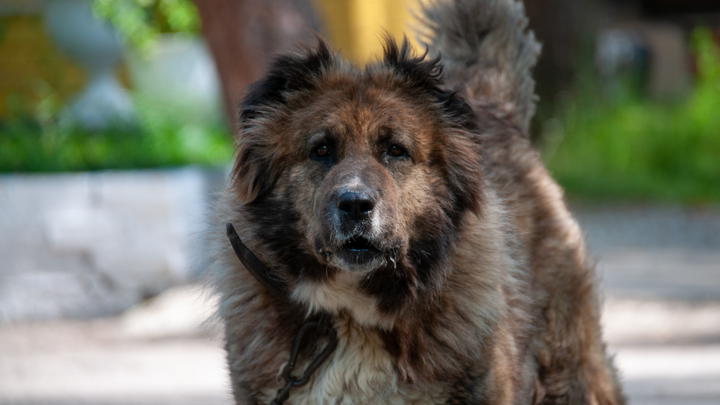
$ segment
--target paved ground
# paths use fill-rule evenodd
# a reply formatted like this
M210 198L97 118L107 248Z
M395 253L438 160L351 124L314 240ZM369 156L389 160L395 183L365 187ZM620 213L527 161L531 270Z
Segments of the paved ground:
M205 304L199 286L189 286L169 290L147 305L133 309L117 317L87 321L62 321L15 325L0 327L0 404L29 405L201 405L231 404L231 398L219 330L207 318L210 305Z
M574 204L573 208L586 234L590 250L598 260L598 269L603 278L605 288L611 296L637 299L698 302L703 301L720 301L720 210L707 208L624 206L598 206Z
M623 375L626 390L632 405L699 405L720 404L720 211L637 207L612 208L576 206L608 292L603 319L609 346ZM208 310L197 287L192 286L168 291L148 304L115 317L84 322L72 321L0 326L0 404L39 405L103 404L108 405L200 405L231 404L218 327L206 320Z
M598 260L598 267L607 295L603 320L610 351L616 354L616 362L624 378L626 391L632 405L699 405L720 404L720 211L712 209L673 207L617 206L593 206L575 204L574 209L586 234L591 251Z

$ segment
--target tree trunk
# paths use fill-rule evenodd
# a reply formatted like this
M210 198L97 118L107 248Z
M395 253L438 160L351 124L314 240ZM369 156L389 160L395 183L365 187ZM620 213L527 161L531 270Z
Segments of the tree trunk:
M298 43L307 42L313 38L312 31L318 31L318 22L308 0L195 0L202 24L202 33L214 58L221 83L225 109L230 126L235 130L237 126L236 110L249 84L260 78L272 54L289 50Z

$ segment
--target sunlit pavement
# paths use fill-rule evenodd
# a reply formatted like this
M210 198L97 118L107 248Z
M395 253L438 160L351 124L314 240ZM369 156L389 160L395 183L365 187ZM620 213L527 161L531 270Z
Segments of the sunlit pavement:
M604 311L605 336L609 343L609 351L615 354L615 362L621 373L627 395L631 404L642 405L656 404L665 405L720 404L720 303L678 303L637 301L609 299Z
M127 404L168 405L215 405L232 403L219 329L206 321L209 305L203 303L201 290L197 285L169 290L145 306L133 309L118 317L84 322L77 321L51 322L0 327L0 404L77 405L123 405Z
M699 405L720 404L720 210L707 208L626 206L591 206L575 205L575 210L588 239L590 250L598 261L597 268L607 295L603 317L606 338L622 375L626 392L632 405Z
M109 405L138 404L158 405L163 404L198 405L231 404L231 399L219 331L206 325L200 327L202 310L188 311L188 306L199 305L197 288L192 286L169 291L172 297L160 296L164 303L136 309L120 317L86 322L56 322L1 327L0 335L0 404L105 404ZM609 347L621 372L631 404L688 405L720 404L720 303L672 303L608 299L604 316Z
M617 354L616 361L624 376L626 393L631 400L631 404L642 405L656 404L660 405L669 404L685 405L702 404L720 404L720 344L696 346L655 346L614 348Z
M631 405L699 405L720 404L720 235L720 216L716 213L616 210L579 209L579 219L588 233L591 250L598 259L598 269L607 292L603 317L606 338L622 376ZM211 405L232 403L222 347L221 331L215 324L204 322L212 305L204 302L198 285L169 290L145 305L131 310L117 317L84 322L70 321L0 326L0 404L36 405L138 405ZM627 227L619 237L612 232L621 226ZM639 240L628 237L627 232L637 232Z

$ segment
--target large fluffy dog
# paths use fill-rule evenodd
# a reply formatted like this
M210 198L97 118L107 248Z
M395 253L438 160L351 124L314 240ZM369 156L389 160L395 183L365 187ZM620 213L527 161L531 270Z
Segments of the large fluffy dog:
M266 404L287 384L281 378L300 325L322 313L333 332L321 331L301 342L296 366L299 375L335 335L338 344L303 386L287 388L286 402L296 404L620 404L625 401L601 337L595 275L587 259L582 234L563 202L561 191L546 172L526 136L534 108L533 81L529 74L541 48L527 28L522 5L514 0L436 0L423 9L429 54L421 57L388 39L383 59L359 69L332 54L321 40L312 48L276 58L265 78L253 85L241 107L237 157L230 182L221 199L213 232L213 266L226 330L227 351L235 398L239 404ZM234 223L241 239L266 268L267 277L285 290L286 297L275 295L243 268L223 233L225 221Z

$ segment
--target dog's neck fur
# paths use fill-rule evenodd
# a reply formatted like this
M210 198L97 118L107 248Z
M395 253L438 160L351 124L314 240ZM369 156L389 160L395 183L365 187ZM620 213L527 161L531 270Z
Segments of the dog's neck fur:
M516 278L518 265L510 248L514 241L507 241L509 233L502 227L509 226L499 219L504 216L497 208L493 208L498 212L490 211L484 212L482 218L469 212L467 224L460 239L465 244L484 247L480 250L462 246L455 246L451 255L452 260L442 264L450 268L441 270L445 278L428 287L422 285L399 312L388 312L381 310L379 298L364 291L362 285L370 275L339 270L324 280L300 280L290 287L290 299L304 308L305 318L315 313L326 312L332 314L336 319L353 325L340 339L352 339L355 332L375 334L381 343L377 349L386 352L395 359L401 380L409 382L428 382L454 374L462 373L465 366L462 362L468 351L484 351L484 336L492 335L497 318L512 316L509 308L502 307L503 303L520 299L524 281ZM433 353L433 362L422 360L420 353ZM445 329L448 324L454 325L453 330ZM464 326L459 329L465 333L458 333L458 323ZM489 207L500 207L502 205L493 203ZM447 294L452 289L453 295Z
M448 263L452 268L443 282L453 285L430 290L421 290L401 316L391 316L378 310L378 298L362 292L360 287L366 275L340 271L326 281L302 281L291 287L291 297L307 314L322 311L332 313L339 340L338 349L317 372L314 383L292 394L293 403L314 403L320 398L364 398L366 403L379 402L392 403L395 396L398 402L406 402L411 392L428 399L428 403L448 396L453 389L446 382L484 376L488 384L497 384L501 376L511 383L514 377L499 375L510 367L505 363L524 355L522 341L503 347L487 347L491 333L507 333L496 329L496 321L501 318L512 318L514 311L504 304L520 298L524 281L516 278L518 265L507 251L512 242L507 240L501 212L487 211L482 217L472 216L460 240L472 246L483 246L482 251L458 245L454 250L452 262ZM497 367L480 370L464 360L479 356L496 359ZM263 391L267 399L273 398L278 388L272 384ZM285 352L287 347L276 347L262 349ZM500 204L488 204L496 208Z

